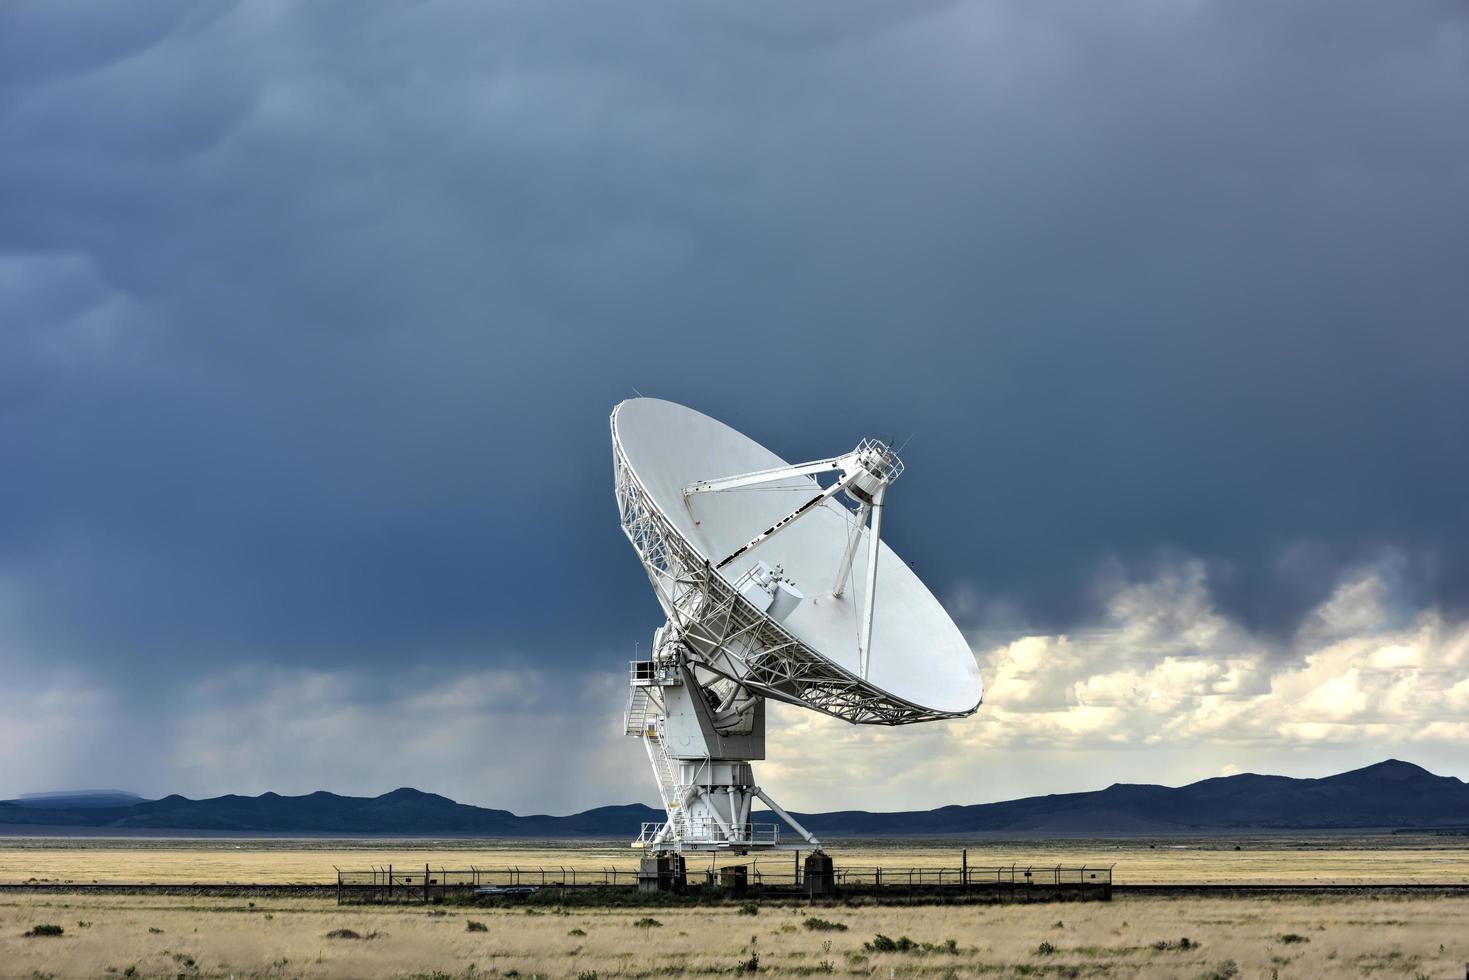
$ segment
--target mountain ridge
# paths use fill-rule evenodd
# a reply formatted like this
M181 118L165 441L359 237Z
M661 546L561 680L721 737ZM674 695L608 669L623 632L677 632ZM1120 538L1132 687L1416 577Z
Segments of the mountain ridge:
M1469 783L1451 776L1439 776L1411 763L1393 759L1317 779L1245 773L1212 777L1179 787L1116 782L1101 790L1053 794L985 804L952 804L929 810L884 812L853 810L793 815L816 834L831 836L943 836L986 833L1146 833L1200 831L1398 829L1443 829L1469 826ZM628 837L644 822L661 822L663 812L641 804L608 805L564 816L528 815L459 803L441 795L402 786L376 797L342 796L323 790L295 797L268 792L253 797L232 794L195 801L177 794L123 806L72 805L46 808L34 796L0 802L0 835L8 828L142 832L195 831L211 833L300 833L318 835L451 835L495 838ZM774 822L773 814L759 813L762 822ZM50 794L47 799L65 800L67 794Z

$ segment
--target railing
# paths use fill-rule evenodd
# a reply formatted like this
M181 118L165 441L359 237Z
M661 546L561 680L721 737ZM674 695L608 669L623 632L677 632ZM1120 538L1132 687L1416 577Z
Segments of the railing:
M780 827L776 824L745 824L740 834L734 839L727 838L717 825L711 824L704 828L705 834L685 839L684 843L705 844L730 844L734 846L745 844L766 846L777 845L780 839ZM645 848L654 844L660 834L668 824L664 822L646 822L641 824L638 842ZM670 847L675 846L673 841L658 843L668 843Z
M636 686L648 686L668 684L680 684L681 680L675 667L671 664L648 660L629 660L629 681Z

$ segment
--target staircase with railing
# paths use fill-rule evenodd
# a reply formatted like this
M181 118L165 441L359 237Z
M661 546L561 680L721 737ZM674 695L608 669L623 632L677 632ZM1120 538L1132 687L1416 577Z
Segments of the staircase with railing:
M646 731L649 709L652 701L649 687L641 685L630 685L629 692L629 698L625 714L625 730L627 735L634 736L644 736Z
M665 738L664 720L659 716L645 723L643 738L645 748L659 785L660 795L669 818L669 832L663 836L678 839L686 838L688 833L687 803L688 787L682 784L678 777L678 762L668 753Z
M668 753L661 695L653 692L668 680L650 661L634 661L631 666L629 693L624 719L626 735L641 738L658 783L660 795L669 820L659 840L684 839L689 831L686 807L689 787L681 783L679 776L679 763Z

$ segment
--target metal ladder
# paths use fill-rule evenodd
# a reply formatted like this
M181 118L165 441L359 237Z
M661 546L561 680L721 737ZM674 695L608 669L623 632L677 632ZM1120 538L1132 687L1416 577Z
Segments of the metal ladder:
M648 686L632 685L629 692L629 698L625 714L625 731L628 736L645 736L646 730L648 709L651 702L651 698Z
M676 839L683 839L687 836L688 828L685 797L687 788L679 783L677 775L677 764L668 753L664 738L663 718L659 717L650 723L645 722L643 734L645 747L659 786L660 793L670 825L670 836Z

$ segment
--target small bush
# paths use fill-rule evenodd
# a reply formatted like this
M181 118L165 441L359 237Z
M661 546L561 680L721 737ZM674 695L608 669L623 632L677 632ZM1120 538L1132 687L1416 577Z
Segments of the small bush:
M754 903L745 903L738 909L738 914L751 916L758 915L759 911L759 906Z
M1291 933L1286 933L1278 937L1281 944L1298 944L1311 942L1309 938L1299 934Z
M24 936L31 937L58 936L65 934L62 926L53 924L36 924Z
M1216 969L1203 975L1203 980L1232 980L1239 975L1239 968L1235 961L1231 960L1226 960L1219 965Z
M900 936L897 940L880 933L875 935L873 941L863 943L863 949L872 952L907 952L917 948L918 944L906 936Z
M597 971L594 970L590 971L582 971L578 973L577 980L599 980Z
M644 917L632 923L636 927L646 929L658 927L662 927L663 923L656 919L651 917Z
M326 938L331 939L349 939L356 940L362 938L361 934L350 928L340 928L331 931L326 934Z
M848 931L848 926L843 923L830 921L815 917L809 917L804 920L803 924L806 929L810 931Z
M1057 952L1057 947L1047 941L1042 941L1037 947L1035 951L1035 955L1051 955Z
M472 920L466 921L466 932L489 932L488 927L482 922Z
M579 937L584 937L587 935L586 931L578 927L572 929L568 932L568 936Z
M1152 948L1158 951L1168 951L1181 950L1185 951L1199 948L1200 944L1186 937L1182 937L1179 941L1161 940L1153 943Z
M750 958L739 963L736 968L736 974L752 973L751 974L759 972L760 967L759 956L758 952L752 952Z
M161 928L153 927L149 927L148 932L151 934L162 934L163 930Z

